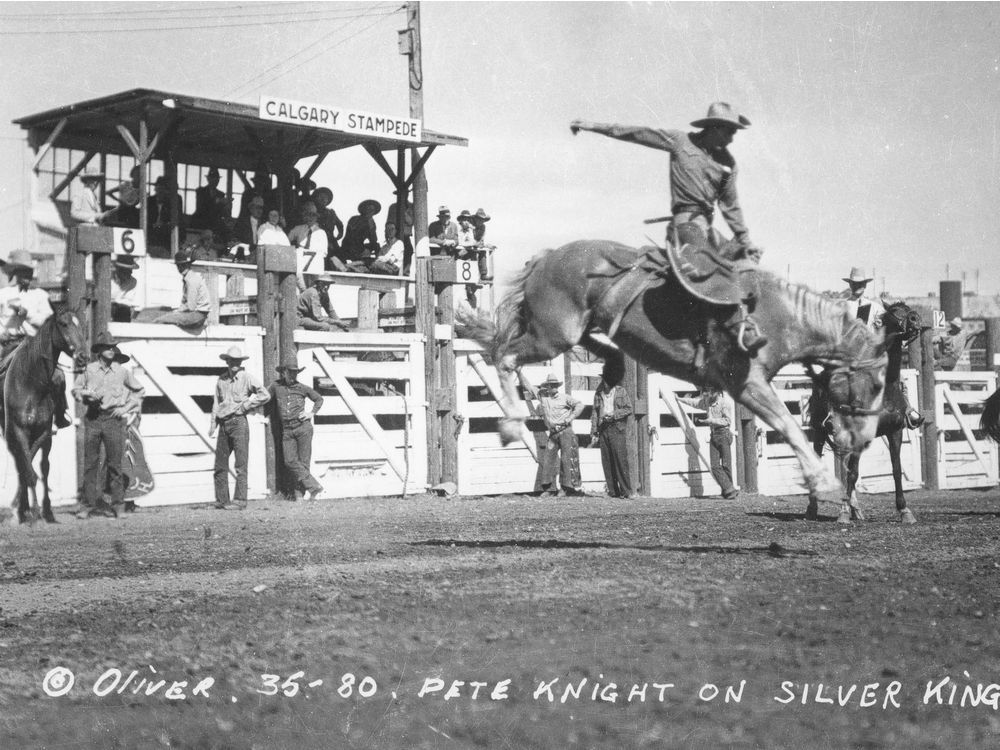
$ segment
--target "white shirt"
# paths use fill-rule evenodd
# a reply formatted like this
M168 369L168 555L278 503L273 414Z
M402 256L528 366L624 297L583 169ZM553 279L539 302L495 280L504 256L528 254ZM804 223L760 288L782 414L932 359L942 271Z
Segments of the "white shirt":
M111 302L127 306L135 310L139 310L141 306L138 300L138 280L133 276L126 278L124 284L120 281L117 273L113 273L111 277Z
M101 209L96 192L89 187L85 187L82 192L76 195L72 201L71 210L71 217L78 222L86 224L95 224L99 223L103 211Z
M404 245L401 239L397 239L387 246L383 246L381 254L376 258L380 261L391 263L399 267L403 265L404 249Z
M269 221L260 226L257 232L257 244L262 245L276 245L289 246L290 242L285 232L280 226L271 224Z
M885 308L879 299L863 296L858 299L847 299L848 307L853 317L857 317L859 308L863 306L868 306L867 314L861 319L870 330L875 331L881 328L881 317L885 312Z
M0 335L6 337L26 335L34 337L39 327L53 314L48 295L43 289L29 287L26 291L19 290L17 283L0 289Z

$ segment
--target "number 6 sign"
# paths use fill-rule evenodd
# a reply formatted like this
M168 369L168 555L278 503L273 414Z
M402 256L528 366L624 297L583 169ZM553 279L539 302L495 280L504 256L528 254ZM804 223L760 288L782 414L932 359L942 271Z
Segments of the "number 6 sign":
M146 256L146 249L145 236L142 230L130 228L119 228L117 227L112 229L113 236L112 241L113 252L117 255L129 255L135 257L142 257Z

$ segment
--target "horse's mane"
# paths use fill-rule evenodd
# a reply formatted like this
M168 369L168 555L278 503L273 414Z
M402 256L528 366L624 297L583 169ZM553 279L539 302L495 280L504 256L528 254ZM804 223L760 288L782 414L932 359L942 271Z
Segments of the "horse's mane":
M12 365L16 362L41 362L52 359L51 354L53 331L57 323L58 316L65 311L56 309L41 325L35 335L29 337L16 349L9 356L9 364ZM56 362L52 360L53 370Z

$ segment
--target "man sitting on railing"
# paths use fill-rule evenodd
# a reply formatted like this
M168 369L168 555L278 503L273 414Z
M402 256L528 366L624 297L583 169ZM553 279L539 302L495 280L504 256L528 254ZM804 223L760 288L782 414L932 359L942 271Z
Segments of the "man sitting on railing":
M326 272L316 278L312 286L299 293L297 309L297 327L307 330L322 331L348 331L350 326L338 317L330 301L328 292L329 286L333 281L333 277Z
M201 274L192 270L193 260L190 250L183 248L177 252L174 260L178 271L181 275L183 286L181 305L176 309L156 318L152 322L158 324L173 324L183 328L194 328L203 326L211 309L211 301L206 284Z
M405 248L402 240L398 238L395 222L389 220L385 226L385 242L378 257L372 261L369 272L375 274L399 276L403 260Z
M379 246L375 222L373 217L381 211L381 204L373 199L366 199L358 205L358 214L349 219L341 243L340 258L347 266L347 270L359 272L367 272L367 268L372 258L376 257L379 251Z
M480 278L484 281L492 281L492 276L489 271L489 257L496 248L494 245L485 242L486 224L491 218L483 208L479 208L475 214L471 217L474 229L474 238L480 251L478 259Z

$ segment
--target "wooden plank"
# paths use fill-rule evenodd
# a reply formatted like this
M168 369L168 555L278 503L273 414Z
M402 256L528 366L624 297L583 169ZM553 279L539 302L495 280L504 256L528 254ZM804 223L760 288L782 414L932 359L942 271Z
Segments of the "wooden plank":
M979 441L976 440L971 430L967 424L958 404L951 394L951 390L946 385L939 390L951 408L961 430L966 442L978 461L983 470L983 474L987 477L995 476L995 472L993 472L979 451Z
M40 148L38 149L33 161L31 169L36 173L39 169L41 162L50 150L68 122L68 118L65 117L60 119Z

